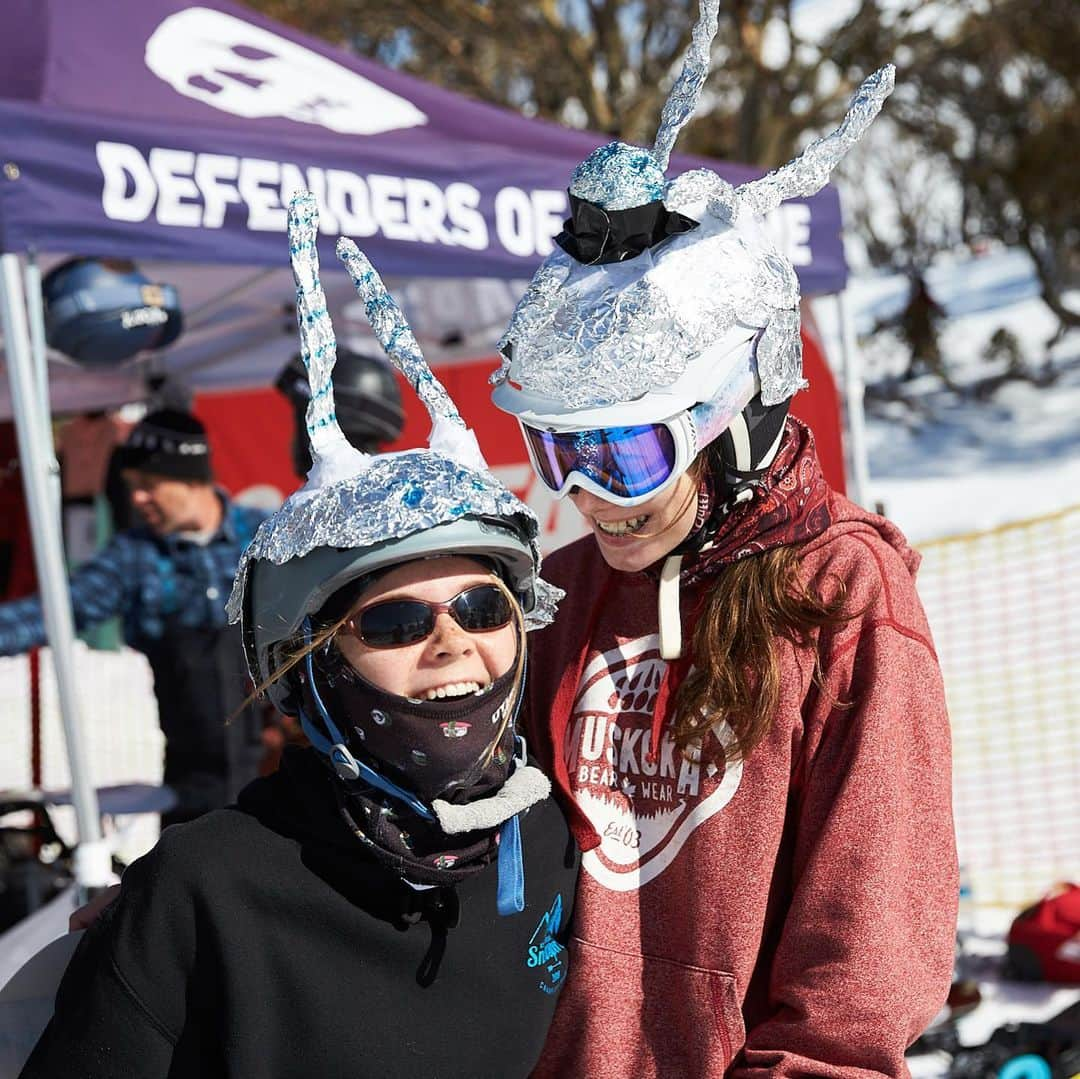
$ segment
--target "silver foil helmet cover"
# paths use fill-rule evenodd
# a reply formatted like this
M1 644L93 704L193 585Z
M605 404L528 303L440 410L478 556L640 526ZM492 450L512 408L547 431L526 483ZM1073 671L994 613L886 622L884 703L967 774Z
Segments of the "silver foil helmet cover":
M680 75L666 104L652 151L616 142L595 150L574 172L568 192L611 215L657 201L666 212L691 218L699 227L665 237L631 257L587 266L559 248L539 267L499 344L505 360L493 377L496 404L510 413L541 415L554 427L575 427L574 413L605 411L611 426L623 422L623 407L657 394L659 407L692 407L701 397L673 401L663 391L679 381L702 355L725 340L758 338L754 355L763 404L781 403L803 387L799 325L799 285L793 266L765 231L760 218L788 198L811 195L825 185L833 168L868 128L893 86L894 68L888 64L862 82L839 129L816 141L784 167L735 188L715 173L701 168L664 181L664 170L679 130L692 114L709 68L709 49L717 27L719 0L702 0L700 16Z
M530 629L550 622L561 593L539 579L538 525L534 513L490 473L477 444L445 390L426 363L402 315L366 258L348 240L339 243L339 252L356 283L373 327L392 361L419 394L434 424L427 449L372 456L360 453L342 436L334 411L332 373L337 348L319 277L317 249L318 212L313 197L304 191L293 198L289 211L290 254L296 283L301 352L312 387L307 419L313 465L307 481L259 529L241 558L228 608L230 621L242 620L249 666L257 685L268 679L272 647L295 634L305 615L314 613L326 598L327 574L335 574L336 588L365 573L368 560L383 564L392 559L394 542L429 532L435 544L439 526L464 521L476 521L474 553L485 553L485 542L497 560L513 566L516 590L536 597L525 624ZM251 602L253 596L279 596L289 609ZM259 587L252 589L253 575L260 577Z

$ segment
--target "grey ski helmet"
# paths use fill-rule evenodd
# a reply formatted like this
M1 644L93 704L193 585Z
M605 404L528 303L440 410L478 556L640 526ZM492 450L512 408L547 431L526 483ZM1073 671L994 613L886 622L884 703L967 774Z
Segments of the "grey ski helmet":
M367 259L347 240L339 240L338 251L353 278L376 336L429 411L434 424L427 449L380 455L363 454L347 441L336 419L332 376L337 350L318 274L316 203L310 193L295 196L289 208L289 234L303 359L312 387L306 417L313 463L306 484L260 527L240 561L228 609L231 621L240 619L249 673L258 686L273 679L282 646L295 642L307 618L317 613L334 593L351 582L400 562L442 554L474 555L491 561L522 604L527 629L549 623L561 593L539 578L538 522L532 512L488 471L474 435L427 364L405 320ZM294 710L289 686L270 681L266 694L283 711Z
M252 679L260 685L271 679L282 660L281 649L297 641L306 618L316 615L331 597L346 585L412 559L451 554L482 558L493 563L509 589L514 592L527 616L536 611L535 576L538 566L527 521L492 513L470 514L397 537L357 547L320 546L278 565L266 558L251 560L246 568L241 619L247 663ZM427 477L452 480L427 454L403 454L392 464L412 470L422 469ZM270 699L283 713L296 711L290 683L273 680L265 691ZM379 473L388 473L388 492L393 498L395 476L377 462L372 467Z

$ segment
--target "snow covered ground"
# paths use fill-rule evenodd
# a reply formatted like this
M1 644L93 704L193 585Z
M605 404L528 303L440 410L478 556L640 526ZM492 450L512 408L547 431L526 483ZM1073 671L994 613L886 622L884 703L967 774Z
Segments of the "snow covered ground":
M856 276L848 287L868 388L866 411L872 500L880 502L913 542L983 529L1049 512L1080 502L1080 332L1071 334L1053 350L1047 370L1045 346L1057 322L1040 298L1028 255L1018 250L1002 250L978 257L941 260L926 277L932 294L945 311L940 347L957 392L947 390L936 376L926 375L900 385L895 381L906 365L907 351L890 333L869 336L875 323L901 310L907 297L907 282L902 276ZM1004 372L1004 362L990 363L982 355L988 340L1000 326L1017 336L1028 370L1048 376L1046 385L1019 379L1004 380L990 392L990 380ZM827 299L814 304L829 356L840 357L834 304ZM896 385L904 400L892 400L873 389ZM1067 301L1080 308L1080 296L1072 294Z

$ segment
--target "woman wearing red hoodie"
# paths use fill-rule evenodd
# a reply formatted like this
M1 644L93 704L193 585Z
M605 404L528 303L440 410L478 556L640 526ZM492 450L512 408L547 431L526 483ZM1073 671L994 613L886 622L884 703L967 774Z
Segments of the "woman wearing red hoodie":
M494 402L519 418L537 473L558 496L569 495L593 532L548 561L550 579L567 592L557 622L534 641L530 705L534 745L542 746L584 852L571 950L574 964L537 1076L905 1076L904 1052L938 1010L950 983L958 883L950 800L950 741L939 666L912 577L919 560L895 527L832 492L821 475L810 430L787 414L790 398L802 385L795 271L760 228L759 217L792 194L811 195L869 123L892 87L891 66L866 80L841 128L783 169L735 189L704 169L664 182L668 152L703 80L716 7L708 2L652 152L618 143L599 149L576 170L570 188L572 219L520 304L505 338Z

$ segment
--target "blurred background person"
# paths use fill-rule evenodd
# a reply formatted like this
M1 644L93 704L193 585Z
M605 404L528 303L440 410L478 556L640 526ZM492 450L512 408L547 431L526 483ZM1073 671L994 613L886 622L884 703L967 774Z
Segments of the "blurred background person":
M76 627L81 631L120 614L127 644L146 655L153 673L160 725L166 741L163 781L175 791L178 803L161 817L163 826L194 818L233 799L239 788L255 776L262 753L261 712L246 709L225 725L244 700L246 685L239 632L227 624L224 606L240 556L266 513L234 504L215 486L205 428L193 414L177 410L158 410L136 425L119 451L118 461L139 524L115 535L105 548L71 575L70 588ZM35 595L0 606L0 655L14 655L47 642L41 600Z

